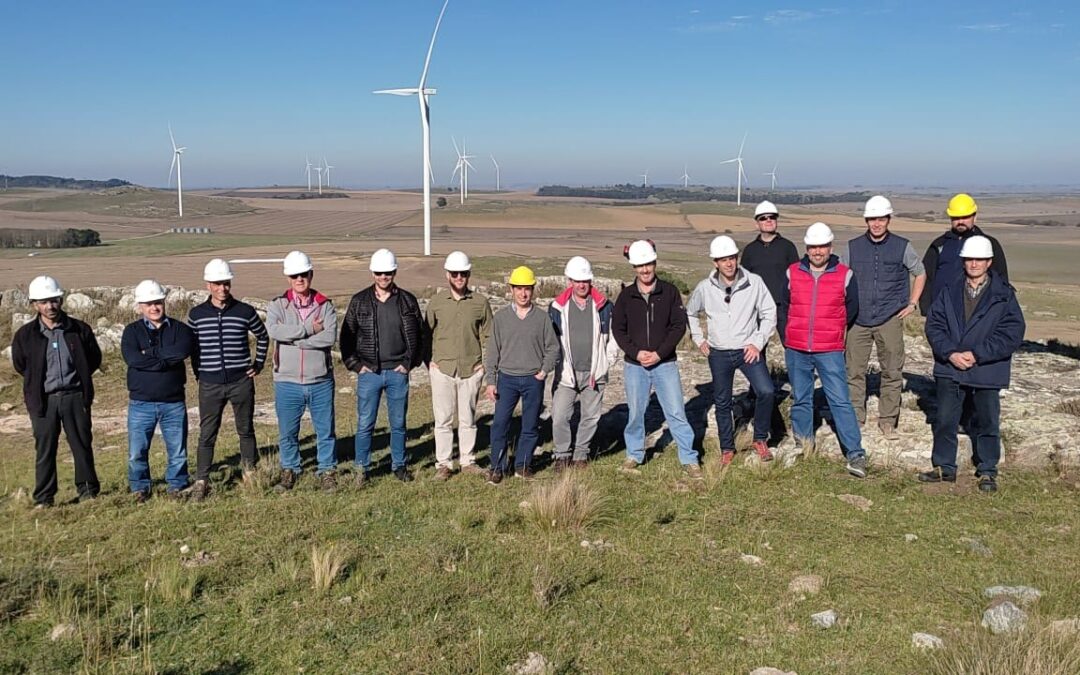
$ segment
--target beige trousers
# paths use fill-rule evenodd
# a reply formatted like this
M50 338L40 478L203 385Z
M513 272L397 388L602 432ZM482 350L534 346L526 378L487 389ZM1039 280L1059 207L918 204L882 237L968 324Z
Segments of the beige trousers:
M903 321L897 315L882 324L874 327L853 326L848 332L846 346L846 365L851 400L860 424L866 422L866 375L872 348L876 345L878 358L881 368L879 407L879 422L896 426L900 414L903 379L902 371L905 361L903 334Z
M477 433L475 418L476 405L483 376L483 369L477 370L468 378L452 377L445 374L435 366L429 369L432 392L436 463L437 467L452 468L453 434L453 421L456 412L459 422L458 426L460 465L464 467L475 463L474 451Z

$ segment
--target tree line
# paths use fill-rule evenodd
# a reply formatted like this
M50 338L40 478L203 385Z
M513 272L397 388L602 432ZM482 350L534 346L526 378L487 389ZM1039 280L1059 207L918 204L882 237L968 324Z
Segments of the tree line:
M682 188L638 185L628 183L608 186L571 187L562 185L541 186L537 192L537 196L558 197L598 198L616 200L644 200L666 202L707 202L712 201L735 202L737 197L735 191L729 188L702 187ZM863 202L872 195L865 191L833 192L758 191L743 189L742 200L751 203L767 199L775 203L793 205L844 202Z
M102 244L99 232L91 229L34 229L0 228L0 248L73 248L95 246Z
M0 188L53 188L91 190L111 188L132 185L127 181L114 178L103 181L99 180L77 179L44 175L12 176L0 175Z

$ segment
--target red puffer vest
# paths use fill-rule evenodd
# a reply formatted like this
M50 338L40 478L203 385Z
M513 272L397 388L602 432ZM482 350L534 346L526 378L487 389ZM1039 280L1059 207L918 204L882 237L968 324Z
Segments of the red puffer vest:
M818 353L844 350L847 321L845 298L848 267L840 263L828 268L817 280L801 261L788 266L790 298L784 346L801 351Z

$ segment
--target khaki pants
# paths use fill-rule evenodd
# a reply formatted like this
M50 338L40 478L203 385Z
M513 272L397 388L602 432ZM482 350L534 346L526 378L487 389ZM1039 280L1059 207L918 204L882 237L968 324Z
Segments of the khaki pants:
M897 315L882 324L874 327L853 326L847 333L846 354L846 364L851 400L860 424L866 421L866 376L871 350L875 344L881 368L881 378L879 404L879 423L897 425L900 411L903 380L902 371L905 361L903 334L903 321Z
M459 422L458 427L460 462L462 468L475 463L474 451L477 433L475 419L475 411L479 391L483 377L483 369L476 370L469 378L450 377L433 365L429 370L432 392L436 463L437 467L452 468L453 432L453 420L456 411Z

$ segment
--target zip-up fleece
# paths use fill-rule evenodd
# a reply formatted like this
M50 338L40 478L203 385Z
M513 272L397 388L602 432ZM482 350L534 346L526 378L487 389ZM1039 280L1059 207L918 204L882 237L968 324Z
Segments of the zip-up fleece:
M618 355L618 345L611 337L611 318L614 306L595 286L591 291L593 330L590 377L593 382L605 382L611 364ZM569 320L566 313L573 301L573 288L571 285L550 304L548 311L561 344L561 356L555 368L557 386L580 387L589 383L576 383L576 369L572 361L570 341Z
M751 344L761 350L766 345L777 323L777 309L768 288L761 277L740 266L733 284L729 302L725 302L725 283L719 278L719 272L715 271L697 285L691 295L686 307L691 335L695 344L700 344L706 337L702 332L698 314L704 309L707 317L708 343L713 349L726 350L741 349Z
M41 333L41 318L37 317L17 330L12 341L12 363L15 369L23 378L24 401L30 416L41 417L45 415L48 398L44 390L47 367L46 360L50 341ZM93 403L95 392L91 374L101 366L102 354L92 330L88 324L61 312L59 322L81 384L84 405L88 411Z
M266 326L270 336L275 342L273 353L273 378L275 382L286 382L302 384L318 383L333 378L331 349L336 342L337 330L337 316L332 300L314 290L312 302L317 306L304 322L295 303L295 296L291 288L283 295L276 298L268 305ZM320 318L324 328L318 333L312 332L315 318Z
M837 255L830 255L823 273L816 277L811 271L808 255L789 267L789 312L786 333L785 346L796 350L815 353L843 351L845 347L846 330L853 324L859 310L857 281L849 267L840 263Z
M612 334L625 355L624 359L628 364L641 365L636 358L639 351L655 351L663 363L677 360L676 348L686 332L687 318L681 295L672 283L657 279L654 288L647 301L640 292L636 280L623 288L616 300L612 318Z

